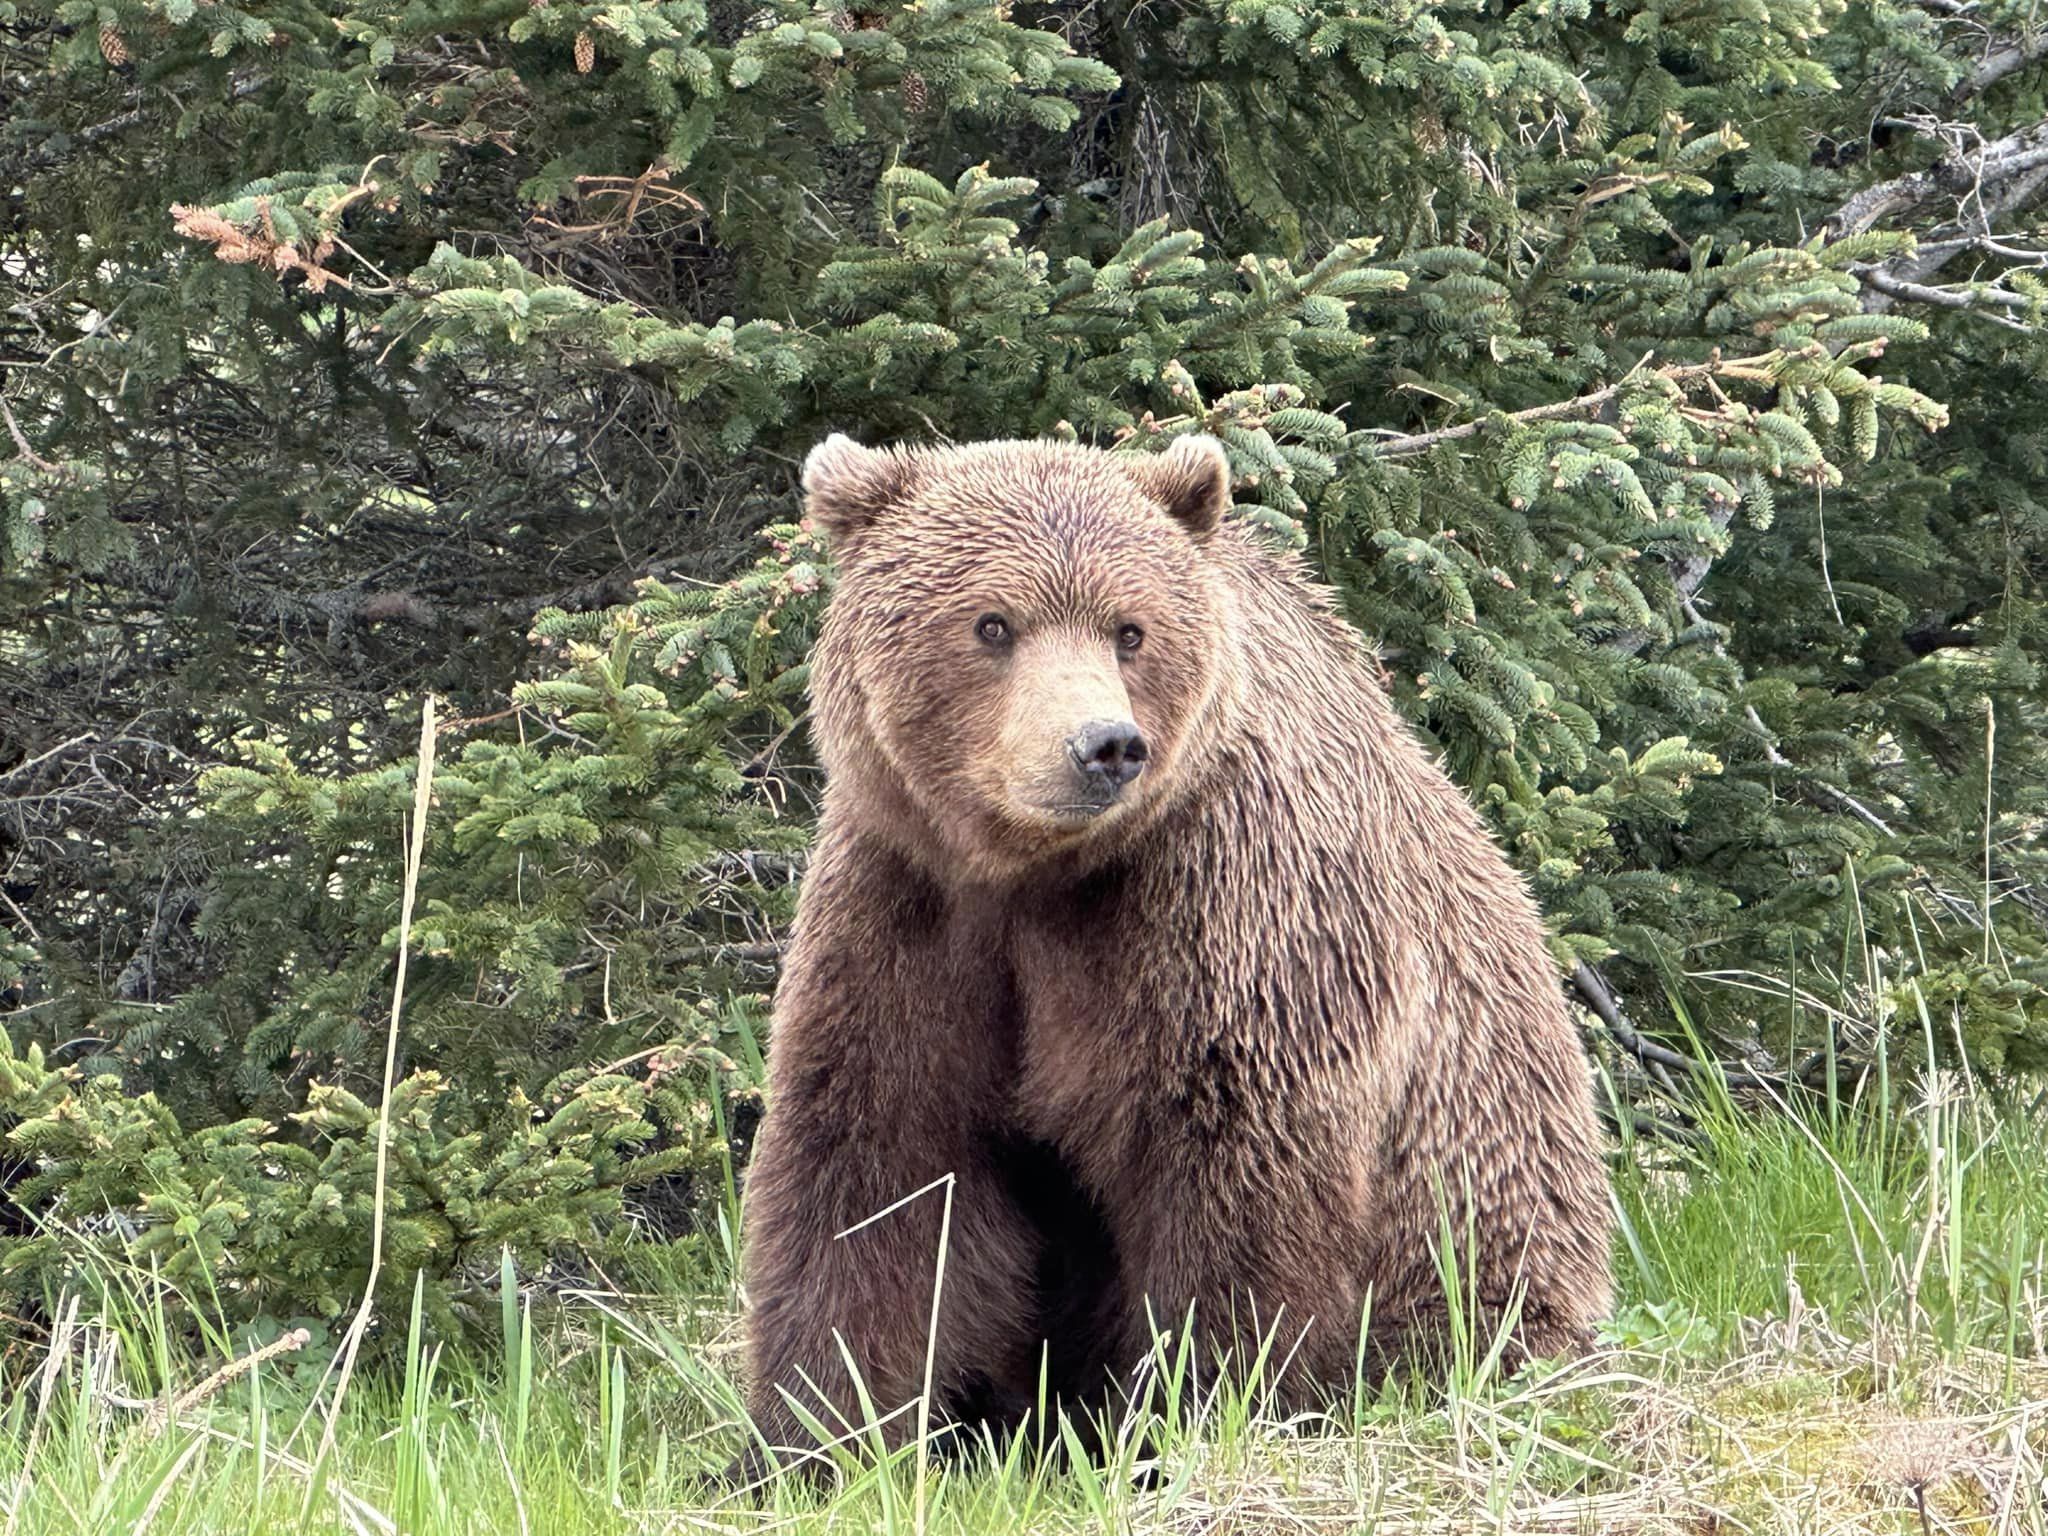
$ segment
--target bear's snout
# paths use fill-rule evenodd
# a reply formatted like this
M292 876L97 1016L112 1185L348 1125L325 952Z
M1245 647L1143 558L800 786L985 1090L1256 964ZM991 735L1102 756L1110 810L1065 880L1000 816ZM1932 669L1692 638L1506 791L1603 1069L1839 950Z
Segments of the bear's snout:
M1107 804L1143 772L1148 755L1148 748L1137 724L1128 720L1088 722L1066 741L1067 752L1079 777L1082 791L1090 799Z

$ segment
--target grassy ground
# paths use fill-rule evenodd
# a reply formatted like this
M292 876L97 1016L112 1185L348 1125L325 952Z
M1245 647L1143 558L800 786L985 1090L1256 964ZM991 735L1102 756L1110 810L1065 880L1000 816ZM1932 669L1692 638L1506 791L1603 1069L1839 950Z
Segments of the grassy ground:
M730 1298L712 1249L653 1250L619 1288L504 1314L501 1347L469 1357L412 1347L403 1372L358 1373L325 1440L327 1399L309 1397L314 1374L284 1351L225 1381L165 1342L146 1285L66 1308L27 1387L0 1407L0 1536L129 1532L532 1532L920 1530L949 1531L1549 1531L2048 1532L2048 1297L2048 1127L1940 1084L1897 1116L1720 1117L1702 1154L1632 1147L1617 1172L1618 1264L1626 1300L1607 1351L1561 1374L1498 1381L1479 1351L1446 1387L1357 1393L1326 1421L1274 1424L1251 1391L1191 1402L1165 1371L1153 1386L1157 1474L1140 1487L1137 1436L1101 1471L1049 1472L1016 1461L995 1470L918 1472L914 1456L821 1498L784 1486L721 1502L698 1479L736 1451Z

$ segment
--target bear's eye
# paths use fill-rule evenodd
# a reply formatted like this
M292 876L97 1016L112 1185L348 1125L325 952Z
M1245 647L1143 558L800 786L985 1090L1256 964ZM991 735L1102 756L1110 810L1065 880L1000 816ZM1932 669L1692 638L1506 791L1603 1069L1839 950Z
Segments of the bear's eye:
M1126 624L1117 631L1116 641L1119 651L1126 655L1135 654L1143 644L1144 632L1142 628L1134 624Z
M1010 637L1010 628L1007 620L998 614L990 613L982 616L976 621L975 630L977 637L985 643L994 646L1004 644Z

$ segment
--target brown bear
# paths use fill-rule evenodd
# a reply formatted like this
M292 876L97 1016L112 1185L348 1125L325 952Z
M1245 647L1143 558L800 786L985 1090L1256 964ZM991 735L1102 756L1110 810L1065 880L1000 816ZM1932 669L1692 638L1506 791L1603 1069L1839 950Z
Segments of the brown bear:
M880 452L834 436L803 469L808 513L827 535L840 575L813 665L814 729L828 776L822 823L772 1021L769 1103L745 1194L750 1410L769 1444L810 1447L807 1419L838 1435L880 1419L888 1443L914 1435L929 1359L934 1419L1011 1419L1049 1388L1074 1403L1151 1355L1156 1335L1192 1316L1201 1358L1247 1359L1265 1337L1299 1397L1352 1382L1358 1365L1441 1345L1450 1312L1437 1256L1449 1231L1476 1327L1512 1326L1512 1358L1576 1352L1610 1303L1608 1197L1586 1064L1533 901L1476 814L1392 710L1364 643L1292 558L1231 520L1228 460L1214 439L1187 435L1154 457L1034 441ZM935 1335L931 1307L944 1221L944 1265ZM868 1220L948 1175L945 1188Z

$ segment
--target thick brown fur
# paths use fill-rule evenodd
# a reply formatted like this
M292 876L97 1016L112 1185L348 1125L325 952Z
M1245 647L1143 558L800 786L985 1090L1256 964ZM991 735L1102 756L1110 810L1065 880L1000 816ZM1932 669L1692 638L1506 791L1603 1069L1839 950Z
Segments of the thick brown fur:
M1369 1300L1371 1359L1441 1346L1447 1313L1437 1254L1447 1221L1483 1327L1519 1308L1515 1355L1576 1352L1609 1306L1608 1201L1585 1065L1532 900L1477 816L1393 711L1360 638L1291 559L1221 517L1229 487L1220 447L1194 438L1153 459L1036 442L880 453L834 438L805 467L809 510L830 536L842 575L814 664L815 723L830 788L770 1039L770 1100L746 1194L751 1411L772 1444L805 1444L790 1398L836 1430L866 1421L844 1363L851 1356L877 1415L899 1410L922 1390L943 1198L929 1195L850 1235L839 1235L935 1179L955 1179L933 1374L937 1415L1006 1418L1037 1397L1041 1368L1070 1400L1136 1364L1192 1304L1201 1341L1246 1352L1269 1329L1297 1398L1352 1380ZM1121 709L1150 747L1142 773L1108 812L1082 817L1058 803L1070 732ZM979 620L1000 614L1008 638L992 647ZM899 1413L884 1433L898 1443L915 1425Z

